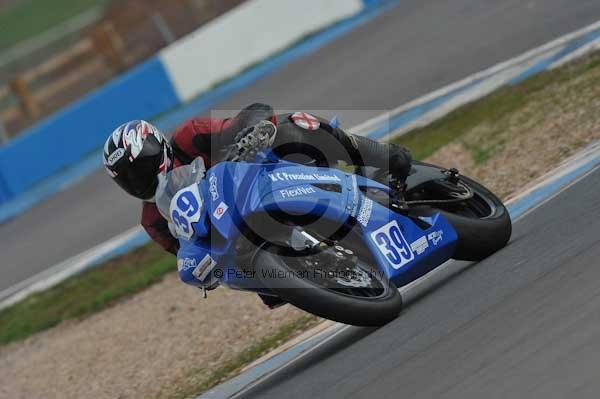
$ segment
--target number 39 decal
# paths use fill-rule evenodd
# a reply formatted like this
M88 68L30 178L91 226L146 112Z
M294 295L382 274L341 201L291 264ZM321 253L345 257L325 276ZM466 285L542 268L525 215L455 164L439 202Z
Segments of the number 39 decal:
M387 259L394 269L399 269L414 259L414 254L403 235L398 225L397 221L393 221L371 233L371 238L377 245L380 251Z
M195 184L178 191L171 201L170 208L170 214L177 236L189 239L194 235L192 224L200 220L201 210L203 203L198 189L198 185Z

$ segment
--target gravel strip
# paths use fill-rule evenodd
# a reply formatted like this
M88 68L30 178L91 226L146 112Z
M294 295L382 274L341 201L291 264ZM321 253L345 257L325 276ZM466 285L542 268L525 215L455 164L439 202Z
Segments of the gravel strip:
M299 319L304 313L288 305L270 312L255 295L220 288L210 293L207 300L202 299L200 291L182 284L176 274L170 274L164 280L141 293L83 321L68 322L24 341L0 348L0 397L5 398L122 398L146 398L157 397L170 398L187 387L196 385L206 377L210 371L239 354L243 349L257 342L261 337L273 333L276 328Z

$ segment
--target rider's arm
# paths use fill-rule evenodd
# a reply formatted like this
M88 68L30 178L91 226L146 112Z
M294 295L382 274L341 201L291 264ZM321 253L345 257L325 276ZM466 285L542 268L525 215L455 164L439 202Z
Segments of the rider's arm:
M226 120L210 118L195 118L187 121L176 129L172 136L171 143L175 157L183 163L188 164L198 157L202 157L206 166L210 168L211 150L211 136L219 133L231 123Z
M176 130L171 141L176 157L185 163L189 163L198 156L202 156L206 166L209 167L214 163L222 158L220 151L234 142L235 137L242 129L254 125L262 120L270 120L275 123L273 107L265 104L256 103L242 109L233 119L198 118L189 120Z
M206 239L195 239L191 240L181 239L180 246L177 256L177 260L179 276L184 283L201 288L204 288L209 290L218 287L219 281L214 272L217 263L210 253L210 240Z
M162 216L158 210L157 206L153 203L148 202L144 202L143 207L141 224L152 239L154 241L163 247L167 251L176 255L179 248L179 241L171 235L168 225L168 223Z

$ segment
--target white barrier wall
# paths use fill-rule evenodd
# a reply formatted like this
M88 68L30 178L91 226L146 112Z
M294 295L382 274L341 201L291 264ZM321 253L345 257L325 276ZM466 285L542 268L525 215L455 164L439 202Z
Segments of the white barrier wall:
M358 13L364 8L363 0L249 0L170 46L162 51L159 56L165 67L180 100L186 102L220 82L236 75L246 68L265 59L269 56L283 50L306 35L326 27L335 22Z

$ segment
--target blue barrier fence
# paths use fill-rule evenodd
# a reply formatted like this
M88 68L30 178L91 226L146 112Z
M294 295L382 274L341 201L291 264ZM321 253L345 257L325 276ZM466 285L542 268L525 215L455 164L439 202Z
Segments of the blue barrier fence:
M17 201L16 197L25 192L33 189L68 166L75 164L101 148L107 135L119 124L132 119L153 119L157 116L181 105L181 97L163 59L156 56L87 96L22 133L14 140L0 150L0 205ZM351 9L358 3L358 10L372 9L389 0L345 0ZM98 156L98 167L102 161Z
M376 7L387 1L388 0L362 0L365 7L366 8L371 8Z
M38 124L19 136L0 151L0 202L4 202L28 189L35 184L83 158L87 154L100 148L109 133L118 124L131 119L151 118L178 105L179 101L162 63L154 57L84 98ZM102 160L98 159L99 166Z

